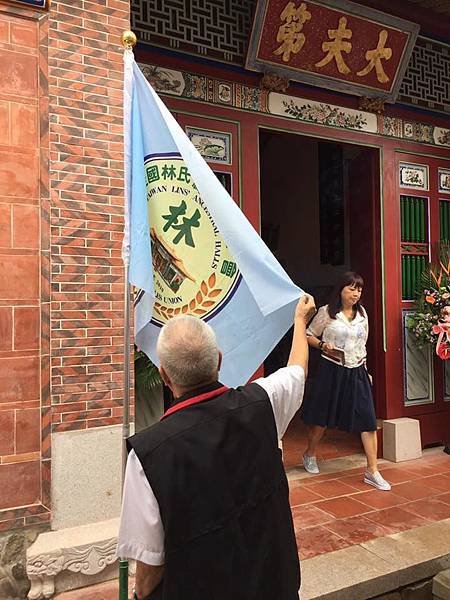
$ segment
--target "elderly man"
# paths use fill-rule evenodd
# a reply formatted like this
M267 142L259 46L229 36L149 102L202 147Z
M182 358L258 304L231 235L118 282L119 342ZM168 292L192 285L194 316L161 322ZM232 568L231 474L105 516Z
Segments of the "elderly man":
M308 347L305 330L307 321L315 309L313 297L304 294L296 308L293 340L288 365L268 377L236 389L229 389L218 382L221 358L214 333L206 323L189 315L173 318L162 328L157 345L161 376L173 393L175 400L160 422L128 440L129 455L126 472L117 555L137 559L135 598L157 600L297 600L300 583L300 572L296 542L289 503L289 492L278 443L302 401L308 361Z

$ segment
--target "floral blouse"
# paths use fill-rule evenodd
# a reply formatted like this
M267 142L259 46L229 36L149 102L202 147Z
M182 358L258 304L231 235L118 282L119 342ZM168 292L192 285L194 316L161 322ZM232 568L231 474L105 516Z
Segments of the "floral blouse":
M335 320L330 317L328 311L328 305L321 307L307 329L307 335L312 335L331 345L343 351L345 357L344 366L348 368L355 368L365 363L366 355L366 344L368 336L368 320L366 311L363 309L363 316L358 312L353 320L348 320L346 316L341 312L337 313ZM328 357L322 354L323 358L330 360Z

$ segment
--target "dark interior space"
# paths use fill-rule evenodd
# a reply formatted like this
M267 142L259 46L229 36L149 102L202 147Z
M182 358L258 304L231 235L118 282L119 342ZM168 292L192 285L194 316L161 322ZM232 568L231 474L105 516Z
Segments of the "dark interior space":
M330 292L345 271L354 270L362 274L365 284L362 300L372 322L378 305L376 299L377 278L376 243L379 233L377 181L379 177L378 150L357 145L340 143L271 130L260 130L261 233L264 240L295 283L315 297L317 307L327 303ZM292 336L291 329L264 362L265 373L269 374L285 364L288 358ZM377 341L376 328L372 327L368 345L370 371L374 372ZM304 431L298 431L301 422L295 417L286 435L288 439L304 437ZM319 353L313 349L310 354L309 385L314 375ZM287 447L288 455L292 455L292 447ZM359 447L359 442L352 445L353 450Z

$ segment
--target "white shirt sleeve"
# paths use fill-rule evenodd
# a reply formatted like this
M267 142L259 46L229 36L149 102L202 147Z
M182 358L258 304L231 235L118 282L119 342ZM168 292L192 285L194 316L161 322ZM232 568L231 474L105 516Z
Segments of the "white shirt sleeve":
M156 566L164 564L165 559L164 550L164 532L158 503L135 451L131 450L128 457L125 475L120 523L118 538L117 556L123 558L131 558L150 565Z
M324 330L329 323L330 319L328 312L327 306L323 306L319 308L317 313L307 329L307 335L312 336L319 338L322 336Z
M298 365L293 365L279 369L268 377L256 379L254 382L259 385L265 390L269 397L273 410L279 439L282 438L291 420L301 405L303 399L305 382L305 376L303 368Z

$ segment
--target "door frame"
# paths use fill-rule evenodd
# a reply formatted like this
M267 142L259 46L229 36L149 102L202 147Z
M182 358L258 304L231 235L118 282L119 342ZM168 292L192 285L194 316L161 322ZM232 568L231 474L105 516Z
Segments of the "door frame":
M401 317L400 226L395 158L397 152L407 153L422 158L435 158L444 162L450 159L450 148L431 146L411 140L394 138L371 133L334 127L302 121L267 113L215 104L208 104L201 100L189 99L166 95L163 100L174 113L187 113L220 121L239 121L241 138L239 161L239 171L246 174L241 179L241 208L256 230L260 232L259 157L259 129L273 129L313 137L378 148L380 157L380 233L381 245L379 257L381 264L381 311L382 351L380 356L381 372L376 375L382 379L379 400L379 413L381 418L390 419L404 416L403 395L403 357ZM339 97L335 97L334 104L340 105ZM327 102L333 102L332 98L327 98ZM320 98L321 90L316 94ZM429 438L428 433L422 438Z

